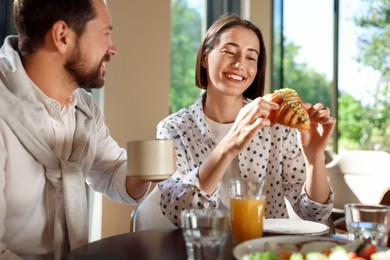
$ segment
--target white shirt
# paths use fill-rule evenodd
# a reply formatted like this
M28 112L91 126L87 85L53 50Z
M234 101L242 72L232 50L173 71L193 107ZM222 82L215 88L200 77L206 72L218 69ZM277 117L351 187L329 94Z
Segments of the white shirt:
M14 254L25 257L45 254L52 251L52 246L47 233L47 219L45 209L44 187L46 182L43 165L34 158L23 146L6 123L0 117L0 259L6 255L16 257ZM125 181L127 170L127 159L126 150L122 149L111 137L98 107L94 105L93 112L96 120L97 140L95 157L87 158L87 165L93 166L82 170L89 185L95 190L103 193L113 200L124 203L136 203L126 192ZM34 94L44 107L47 113L42 115L46 120L46 129L52 129L52 135L46 137L53 139L55 153L62 158L69 158L72 149L75 126L75 107L77 103L76 99L72 96L67 104L62 108L58 102L47 97L35 86ZM86 196L84 193L79 196Z
M222 179L220 190L220 198L221 202L219 208L222 209L230 209L230 205L229 190L230 180L233 178L239 178L239 173L238 160L236 157L228 167ZM214 121L210 119L204 114L205 120L208 125L210 129L212 139L219 143L223 138L230 130L234 123L228 124L222 124Z

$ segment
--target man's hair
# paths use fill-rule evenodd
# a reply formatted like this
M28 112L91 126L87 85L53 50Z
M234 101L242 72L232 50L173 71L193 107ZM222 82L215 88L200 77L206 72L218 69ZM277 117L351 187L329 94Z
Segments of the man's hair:
M259 39L260 47L260 52L257 67L257 73L253 82L243 94L246 98L254 99L264 94L266 66L266 53L265 46L262 34L259 28L249 21L241 18L240 16L233 14L225 14L218 19L207 31L200 45L197 56L196 67L196 86L202 89L207 89L208 81L206 69L202 65L203 55L209 53L219 44L221 35L228 29L235 26L241 26L253 31Z
M14 0L14 14L15 24L19 34L19 49L22 55L33 53L40 47L44 40L45 35L50 29L54 23L60 20L64 21L79 36L83 33L87 22L94 18L96 14L92 0Z

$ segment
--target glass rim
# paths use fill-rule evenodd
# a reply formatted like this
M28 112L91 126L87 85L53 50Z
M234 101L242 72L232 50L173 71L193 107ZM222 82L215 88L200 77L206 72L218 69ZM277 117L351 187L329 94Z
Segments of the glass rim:
M229 215L229 212L226 210L215 208L207 209L209 208L189 208L181 210L180 215L182 216L190 214L194 214L198 216L208 216L219 217Z
M382 211L384 212L389 211L390 213L390 207L389 205L375 204L354 203L353 203L348 203L344 205L344 208L345 210L349 208L363 209L369 211Z

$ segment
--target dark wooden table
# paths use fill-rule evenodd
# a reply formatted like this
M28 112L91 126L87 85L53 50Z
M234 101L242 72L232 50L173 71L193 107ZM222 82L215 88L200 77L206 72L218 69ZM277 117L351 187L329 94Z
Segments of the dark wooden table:
M68 260L74 259L75 260L106 260L132 259L153 260L157 259L168 260L176 260L187 259L186 249L183 235L181 229L171 230L156 229L123 234L106 238L90 243L71 252L66 258ZM234 245L230 236L226 242L224 258L225 260L234 259L232 252Z
M154 260L158 259L167 260L183 260L187 259L186 247L182 231L182 229L167 230L161 229L154 229L156 230L151 230L127 233L106 238L93 242L74 250L67 255L66 260L122 260L126 259L143 260ZM225 245L224 260L233 260L235 259L232 252L234 246L235 246L230 235ZM326 234L323 236L329 236L339 240L348 240L344 237L331 234ZM277 235L264 232L265 237Z

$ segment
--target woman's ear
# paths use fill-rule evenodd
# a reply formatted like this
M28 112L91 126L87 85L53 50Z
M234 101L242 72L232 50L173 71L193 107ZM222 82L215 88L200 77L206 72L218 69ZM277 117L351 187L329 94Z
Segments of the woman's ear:
M208 56L204 51L202 54L202 64L201 62L202 68L203 66L206 70L208 67Z
M51 31L51 35L52 41L57 50L61 53L65 53L71 45L72 43L72 39L75 35L75 34L64 21L60 20L53 24L50 31Z

